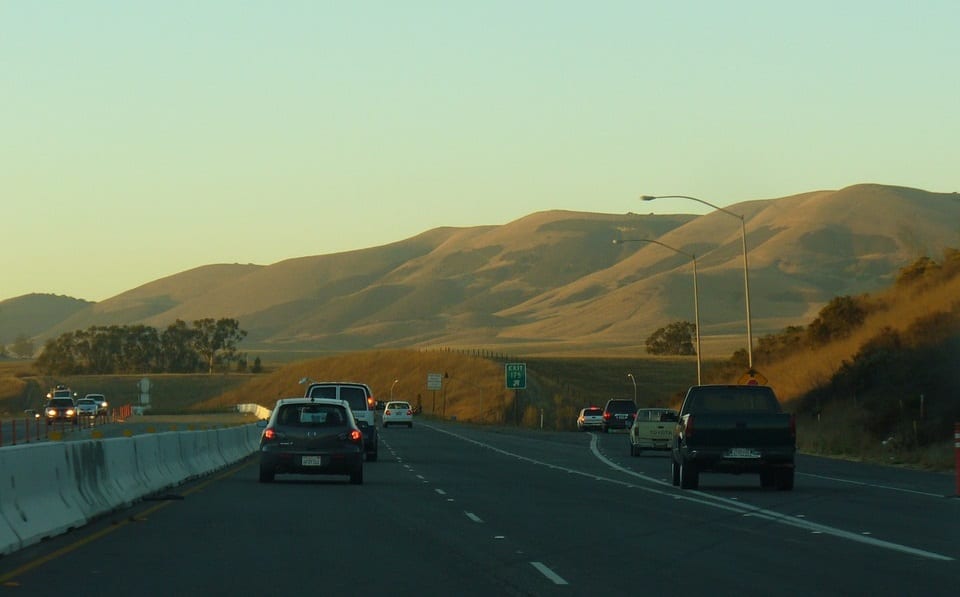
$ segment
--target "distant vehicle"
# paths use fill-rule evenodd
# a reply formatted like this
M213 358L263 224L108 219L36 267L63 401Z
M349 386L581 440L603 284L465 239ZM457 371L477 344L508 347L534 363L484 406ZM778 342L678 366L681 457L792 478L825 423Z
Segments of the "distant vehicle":
M356 423L363 434L366 460L371 461L377 461L379 437L375 423L375 406L376 402L368 385L356 382L310 382L306 390L305 397L341 400L345 400L349 405Z
M76 407L78 418L97 418L99 406L96 401L88 397L85 397L77 400Z
M792 490L794 486L796 442L796 424L793 415L783 412L775 394L769 386L755 385L702 385L689 388L680 411L672 443L672 482L684 489L698 489L700 472L711 472L741 474L750 473L759 474L761 488L775 487L782 490Z
M638 410L630 430L629 440L631 456L638 456L644 450L654 450L669 451L671 447L671 442L678 417L678 412L672 409L662 408L644 408Z
M77 426L78 420L76 405L73 398L69 396L64 396L50 398L45 405L43 410L46 421L48 427L55 422L60 421L72 424Z
M109 405L107 400L103 394L95 393L85 394L84 398L94 400L97 404L97 414L101 416L106 416L108 413L108 407Z
M58 384L51 391L47 393L47 399L50 400L56 398L67 398L76 399L77 394L71 390L68 386L62 384Z
M348 475L351 484L363 484L363 460L364 448L363 435L356 423L349 403L339 399L288 398L278 400L269 420L259 423L263 428L259 446L260 454L259 479L261 483L273 482L276 474Z
M413 425L413 410L408 402L400 401L388 401L385 406L382 416L382 425L384 429L391 425L404 425L411 429Z
M629 429L633 423L633 419L637 409L636 404L631 399L609 399L603 410L603 418L602 429L604 433L608 433L612 429Z
M603 429L603 409L597 406L591 406L580 409L576 423L578 431L582 432L591 429Z

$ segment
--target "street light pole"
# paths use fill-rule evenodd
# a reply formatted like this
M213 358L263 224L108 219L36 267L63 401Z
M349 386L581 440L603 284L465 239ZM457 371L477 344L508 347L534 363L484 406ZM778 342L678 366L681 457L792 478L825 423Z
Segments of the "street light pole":
M639 406L637 403L637 386L636 381L632 373L628 373L627 375L631 380L633 382L634 394L634 400L635 406Z
M693 265L694 297L695 319L696 345L697 367L697 384L702 386L702 376L701 337L699 312L698 289L697 263L695 254L685 252L659 241L651 239L614 239L612 244L620 244L626 242L643 242L656 244L664 247L691 258ZM627 375L633 378L632 374ZM635 390L636 385L634 380Z
M656 196L644 195L640 199L644 201L649 201L662 198L678 198L692 200L708 206L739 219L741 224L741 234L743 258L746 314L747 347L748 359L748 369L753 372L751 311L750 304L748 262L746 241L745 222L745 217L706 201L695 197L682 195L660 195Z
M390 398L391 402L393 398L393 390L394 386L398 383L399 379L394 379L390 388Z

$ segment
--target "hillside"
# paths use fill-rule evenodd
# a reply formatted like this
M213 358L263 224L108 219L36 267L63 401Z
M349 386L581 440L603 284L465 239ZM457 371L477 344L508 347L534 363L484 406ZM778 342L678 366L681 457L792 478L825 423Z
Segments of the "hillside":
M435 229L396 243L336 254L302 257L268 265L209 265L173 275L49 320L49 325L34 334L38 343L67 331L99 325L144 323L161 329L178 319L234 317L248 333L242 349L255 353L307 351L314 353L420 346L494 347L529 354L637 354L649 333L673 320L693 320L692 271L690 258L652 243L610 244L613 239L653 239L697 257L701 323L705 358L723 358L744 345L744 294L740 226L729 214L683 215L599 214L583 212L551 211L532 214L506 225ZM922 255L937 257L948 247L959 246L960 203L956 195L880 185L858 185L835 191L819 191L775 199L753 200L730 205L729 210L745 215L754 337L808 321L833 297L877 291L890 285L899 269Z

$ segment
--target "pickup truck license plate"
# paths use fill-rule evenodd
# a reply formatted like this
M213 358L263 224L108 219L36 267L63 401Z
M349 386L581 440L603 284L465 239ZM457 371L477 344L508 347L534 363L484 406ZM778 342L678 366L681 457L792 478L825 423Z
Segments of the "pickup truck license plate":
M745 448L732 448L727 451L725 455L727 458L744 459L751 459L760 458L760 454L756 450Z
M301 461L302 466L322 466L322 458L319 456L302 456Z

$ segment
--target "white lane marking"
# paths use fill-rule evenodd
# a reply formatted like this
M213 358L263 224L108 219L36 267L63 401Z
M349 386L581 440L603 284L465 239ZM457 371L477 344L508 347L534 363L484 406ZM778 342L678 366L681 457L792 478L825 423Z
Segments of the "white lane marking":
M437 488L436 487L435 491L437 494L442 495L446 495L446 493L444 490Z
M530 564L547 578L557 585L566 585L569 583L541 562L534 561Z
M464 514L472 521L476 523L482 523L483 521L478 516L471 512L465 511Z
M943 498L944 494L938 494L878 484L850 480L839 478L808 473L799 473L798 471L797 475L848 484L885 490L939 498Z
M610 468L652 484L668 488L669 491L638 485L617 479L605 478L566 467L559 467L559 469L591 479L603 480L623 486L662 496L741 514L749 514L762 519L812 532L825 534L863 544L939 561L954 561L952 557L870 537L790 516L748 504L698 491L684 490L682 494L677 494L671 483L638 473L615 463L600 453L598 446L598 437L591 433L590 449L594 456ZM427 428L488 449L498 453L540 466L550 466L550 464L510 452L456 433L429 425L423 424Z

